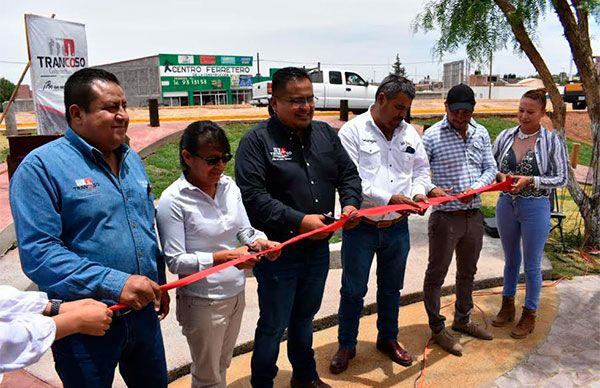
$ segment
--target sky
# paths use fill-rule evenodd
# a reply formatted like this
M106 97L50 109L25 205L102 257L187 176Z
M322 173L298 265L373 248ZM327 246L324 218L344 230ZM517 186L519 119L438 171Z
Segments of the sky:
M441 60L433 55L432 49L440 33L414 33L412 23L415 17L423 8L423 2L414 0L308 0L297 2L256 0L252 1L231 0L225 1L181 0L105 0L101 2L65 0L0 0L0 76L16 83L27 61L27 50L23 15L29 13L50 17L54 13L58 19L86 24L88 61L91 66L163 53L255 56L260 53L261 74L268 74L268 67L300 66L315 67L318 61L324 67L354 70L366 79L380 81L390 70L397 52L411 79L418 81L429 75L431 79L442 79L443 62L467 59L463 50L445 55ZM571 64L570 50L562 34L562 29L555 14L549 13L540 24L538 46L552 73L576 73L575 65ZM493 74L513 73L524 76L535 74L535 70L526 57L514 53L512 48L495 53L493 61ZM600 27L591 19L592 48L600 56ZM471 72L479 67L487 74L488 68L471 64ZM27 75L23 83L31 83Z

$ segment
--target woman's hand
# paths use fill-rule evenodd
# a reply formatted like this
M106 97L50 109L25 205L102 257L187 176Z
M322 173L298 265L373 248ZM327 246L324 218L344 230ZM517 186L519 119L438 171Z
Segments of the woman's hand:
M240 257L248 254L248 247L245 245L234 249L218 251L213 253L213 265L217 265L236 259Z
M524 188L528 186L533 185L534 181L534 177L532 176L512 176L513 180L511 187L510 193L515 194L519 192Z

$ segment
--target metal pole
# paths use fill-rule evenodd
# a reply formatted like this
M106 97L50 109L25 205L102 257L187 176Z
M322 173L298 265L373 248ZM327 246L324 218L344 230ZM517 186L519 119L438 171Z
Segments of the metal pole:
M347 99L343 99L341 100L340 101L340 113L339 117L341 121L348 121L349 111L348 101Z
M260 72L260 59L259 52L257 52L257 74L260 78L261 73Z
M28 61L15 87L11 96L8 101L8 103L1 116L0 117L0 124L2 123L11 106L13 101L22 82L24 77L30 66L30 61Z

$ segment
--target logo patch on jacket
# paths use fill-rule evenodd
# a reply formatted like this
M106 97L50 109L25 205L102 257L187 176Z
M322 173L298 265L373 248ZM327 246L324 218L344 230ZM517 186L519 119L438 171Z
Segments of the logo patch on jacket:
M273 151L271 152L272 160L275 161L287 161L292 160L292 152L287 150L285 147L273 147Z
M100 185L99 183L95 182L90 178L84 178L80 179L76 179L75 181L75 185L73 188L76 190L92 190L96 188Z

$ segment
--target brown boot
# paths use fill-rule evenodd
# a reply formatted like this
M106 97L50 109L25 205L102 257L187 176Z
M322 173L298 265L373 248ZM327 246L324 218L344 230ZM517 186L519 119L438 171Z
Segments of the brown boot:
M515 315L515 310L514 297L509 297L503 296L502 301L502 305L500 310L497 315L492 321L492 325L496 327L503 327L514 321Z
M511 337L518 339L524 338L534 330L535 326L536 310L530 310L524 307L523 308L522 316L519 321L516 325L511 332Z

